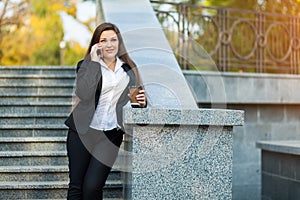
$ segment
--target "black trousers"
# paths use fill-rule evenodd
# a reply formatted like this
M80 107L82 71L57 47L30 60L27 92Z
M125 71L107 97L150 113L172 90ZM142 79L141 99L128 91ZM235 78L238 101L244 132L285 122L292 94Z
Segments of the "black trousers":
M67 198L69 200L96 200L103 199L102 190L113 165L118 154L118 151L123 139L124 132L119 129L115 129L108 131L101 131L90 129L87 133L83 135L69 129L67 139L67 151L69 162L69 179L70 179Z

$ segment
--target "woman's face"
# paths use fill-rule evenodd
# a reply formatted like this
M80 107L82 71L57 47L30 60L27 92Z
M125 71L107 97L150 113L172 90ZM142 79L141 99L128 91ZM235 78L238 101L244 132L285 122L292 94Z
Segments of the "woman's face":
M116 32L112 30L105 30L107 31L103 31L100 36L99 42L102 46L102 50L103 58L106 59L114 59L116 56L118 52L119 42Z

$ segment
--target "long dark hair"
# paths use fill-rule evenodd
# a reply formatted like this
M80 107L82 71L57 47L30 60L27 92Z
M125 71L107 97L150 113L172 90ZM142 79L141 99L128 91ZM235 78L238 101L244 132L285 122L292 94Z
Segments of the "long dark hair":
M85 55L85 59L90 59L90 52L93 45L100 42L99 41L100 37L103 31L112 30L116 33L119 41L119 49L117 53L117 55L120 59L121 60L130 66L132 69L136 67L135 63L133 61L129 56L125 47L123 39L120 32L118 28L115 24L105 22L105 23L100 24L95 30L94 32L91 40L89 46Z

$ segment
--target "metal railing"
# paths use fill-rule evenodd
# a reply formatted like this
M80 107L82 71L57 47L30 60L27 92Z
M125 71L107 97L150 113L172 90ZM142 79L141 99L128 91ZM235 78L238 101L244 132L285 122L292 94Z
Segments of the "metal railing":
M240 72L273 73L294 74L300 73L300 17L285 15L234 9L219 7L213 7L199 6L181 3L169 3L151 0L153 7L180 64L183 69L208 70L214 70Z

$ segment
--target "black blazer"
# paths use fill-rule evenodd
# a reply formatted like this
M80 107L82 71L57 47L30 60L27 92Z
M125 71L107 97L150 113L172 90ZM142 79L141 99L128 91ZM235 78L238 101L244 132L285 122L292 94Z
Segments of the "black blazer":
M100 63L88 60L82 60L77 64L76 73L77 71L76 83L76 87L75 94L80 100L69 116L65 122L65 125L71 129L81 134L85 134L88 130L96 108L98 104L101 93L102 85L102 76L101 67ZM129 65L124 63L122 67L127 74L130 78L129 82L127 86L121 95L117 103L116 109L117 115L117 121L119 125L123 128L123 107L129 100L128 94L129 92L128 85L134 85L136 81L135 73L131 69Z

